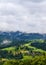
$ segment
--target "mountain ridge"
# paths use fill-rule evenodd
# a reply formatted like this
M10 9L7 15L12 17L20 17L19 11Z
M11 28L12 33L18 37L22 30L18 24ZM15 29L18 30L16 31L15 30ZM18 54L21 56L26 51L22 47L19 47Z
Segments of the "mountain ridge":
M46 40L46 34L33 33L26 33L18 31L14 32L0 32L0 48L7 46L5 47L10 46L12 46L22 44L26 43L32 40L39 39L41 39Z
M27 37L29 38L36 39L46 39L46 34L36 33L27 33L18 31L14 32L13 31L9 32L4 32L0 31L0 36L3 35L1 36L6 36L7 37L8 36L16 38L23 38L23 39Z

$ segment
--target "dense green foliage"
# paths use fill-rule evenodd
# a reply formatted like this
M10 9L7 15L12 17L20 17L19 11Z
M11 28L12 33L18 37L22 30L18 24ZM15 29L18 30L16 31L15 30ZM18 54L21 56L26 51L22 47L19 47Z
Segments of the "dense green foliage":
M36 57L32 57L32 59L20 60L15 60L13 59L14 60L10 60L4 59L5 60L0 60L0 65L46 65L46 56L34 56Z
M46 40L31 40L31 41L27 43L22 43L24 44L20 43L15 46L12 46L4 48L1 48L0 51L0 65L46 65Z
M46 41L45 40L42 42L36 41L31 43L31 46L33 46L37 48L42 49L46 51Z

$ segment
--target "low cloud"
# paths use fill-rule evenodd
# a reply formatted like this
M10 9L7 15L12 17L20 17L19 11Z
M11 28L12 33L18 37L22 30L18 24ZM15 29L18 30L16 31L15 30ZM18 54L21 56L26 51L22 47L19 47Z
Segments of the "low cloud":
M46 28L45 30L46 26L46 1L44 0L0 0L0 31L19 31L17 30L25 32L32 32L30 33L35 32L38 33L36 32L41 33L46 33Z

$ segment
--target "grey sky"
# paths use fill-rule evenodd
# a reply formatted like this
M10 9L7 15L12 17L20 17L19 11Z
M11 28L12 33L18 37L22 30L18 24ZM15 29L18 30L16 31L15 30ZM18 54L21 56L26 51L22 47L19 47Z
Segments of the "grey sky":
M32 32L30 33L34 32L38 33L36 32L41 33L46 33L46 0L0 0L0 31L17 31L17 30L25 32Z

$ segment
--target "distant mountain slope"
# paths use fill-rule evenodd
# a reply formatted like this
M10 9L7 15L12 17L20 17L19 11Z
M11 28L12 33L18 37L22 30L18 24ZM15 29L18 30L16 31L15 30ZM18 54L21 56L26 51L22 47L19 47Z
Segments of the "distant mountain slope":
M4 46L19 45L21 43L22 45L23 43L31 41L31 40L34 40L34 39L46 39L46 34L40 34L40 33L24 33L24 32L16 31L16 32L2 32L0 31L0 48L1 46L4 47ZM5 42L5 44L3 42ZM6 41L8 41L6 42ZM8 42L8 43L7 43ZM10 43L9 43L10 42Z
M46 39L46 34L34 33L25 33L17 31L18 32L0 32L0 39L6 39L15 40L13 39L22 40L26 40L39 39Z

